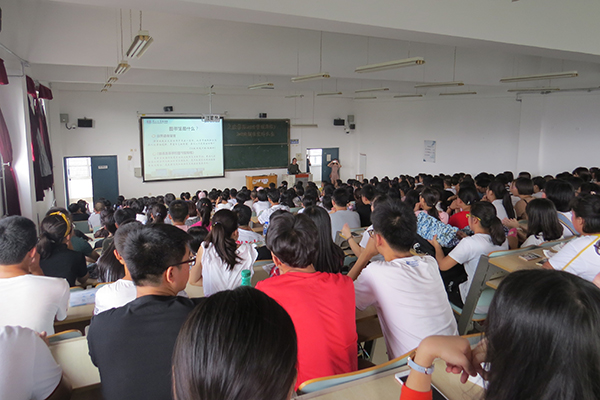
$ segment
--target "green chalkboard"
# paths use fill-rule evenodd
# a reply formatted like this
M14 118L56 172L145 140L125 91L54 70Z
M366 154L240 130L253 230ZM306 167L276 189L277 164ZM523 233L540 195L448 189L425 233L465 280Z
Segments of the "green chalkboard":
M267 119L249 120L238 120L224 119L223 124L224 156L225 170L234 170L266 169L279 168L287 168L289 161L289 142L290 120L271 120Z

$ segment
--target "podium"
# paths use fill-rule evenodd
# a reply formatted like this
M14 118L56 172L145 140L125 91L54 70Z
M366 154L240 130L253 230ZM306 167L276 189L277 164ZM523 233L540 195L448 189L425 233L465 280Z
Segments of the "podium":
M272 174L270 175L246 176L246 185L249 190L253 190L255 186L259 187L268 188L269 184L273 183L277 186L277 174Z
M288 187L292 187L293 186L298 182L302 182L304 186L310 181L312 181L312 174L308 173L299 173L301 174L291 175L283 174L282 176L282 180L284 180L288 182Z

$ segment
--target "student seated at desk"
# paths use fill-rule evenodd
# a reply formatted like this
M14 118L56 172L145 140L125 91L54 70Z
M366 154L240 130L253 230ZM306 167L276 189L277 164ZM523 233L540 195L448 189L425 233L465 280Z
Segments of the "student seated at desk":
M354 290L351 279L341 274L319 272L315 270L313 263L317 247L318 232L314 223L304 214L294 215L285 212L272 216L266 238L267 246L272 252L273 261L282 274L257 283L256 287L278 302L291 315L298 337L298 376L295 389L305 380L355 371L357 367L357 338L355 316Z
M247 244L251 244L261 242L265 241L264 240L263 236L258 233L253 231L249 226L251 220L252 214L252 210L247 206L243 204L238 204L234 206L233 210L236 214L238 218L238 234L237 243L240 244L246 243Z
M89 227L92 232L95 232L102 227L100 216L101 213L106 207L104 203L105 202L99 201L94 204L94 212L88 219L88 223Z
M144 226L131 232L127 236L122 254L137 290L137 299L122 307L108 310L94 316L89 329L88 338L89 351L92 361L99 369L104 397L113 400L125 399L129 400L172 399L171 362L175 342L180 329L189 314L203 299L189 299L177 295L187 284L190 267L195 261L188 244L191 238L187 233L171 225L158 224Z
M35 224L29 219L17 215L0 219L0 326L9 325L26 327L40 333L44 331L50 334L54 334L54 319L62 320L66 318L70 295L68 282L62 278L45 277L40 267L38 255L36 253L37 234Z
M233 289L241 285L242 281L241 272L248 269L252 276L254 272L253 265L258 255L254 245L246 243L237 244L238 234L238 220L235 212L223 209L216 212L213 218L212 229L197 251L197 259L190 272L189 283L193 285L203 286L205 297L222 290Z
M211 228L210 224L210 220L212 213L213 207L211 201L207 198L200 198L196 205L199 217L199 221L191 225L191 227L196 227L200 226L206 228L209 232Z
M600 273L600 254L596 244L600 242L600 195L583 195L585 196L575 198L572 204L572 222L575 229L581 236L570 241L555 255L544 264L544 268L561 270L569 272L589 281L593 281L597 274Z
M315 270L321 272L339 273L343 268L345 256L344 252L339 246L334 243L329 234L331 230L331 222L327 211L321 207L316 206L306 207L303 214L309 217L316 225L318 232L318 238L317 253L314 264Z
M519 199L514 206L515 213L517 220L527 219L526 206L530 201L534 199L533 194L533 183L530 178L522 177L518 177L511 185L510 191L513 195Z
M572 223L572 218L571 203L575 197L575 191L573 187L569 182L563 180L556 179L548 181L544 190L546 198L553 202L557 210L558 217L560 222L563 227L563 237L567 238L579 234L575 229Z
M269 208L270 204L268 200L267 191L264 189L259 189L256 193L257 199L252 206L252 208L254 212L257 216L263 211Z
M375 203L376 207L371 215L373 226L372 236L357 262L348 275L355 280L356 307L361 310L375 304L386 343L388 356L391 359L398 357L417 346L422 339L430 335L457 335L457 327L435 259L430 256L413 256L410 251L417 234L417 222L413 210L406 204L397 199L382 200L378 198ZM366 266L367 262L378 253L384 256L384 261L376 261Z
M441 271L446 271L458 264L463 264L468 277L467 281L461 283L459 287L462 303L456 305L462 307L466 299L481 256L494 251L509 249L502 223L496 216L496 209L491 203L480 201L472 205L471 210L468 216L469 226L475 235L462 239L454 249L450 252L448 256L444 255L442 247L437 241L435 236L430 242L434 247L436 252L436 258ZM476 313L486 313L488 308L479 306L475 310Z
M343 188L338 188L333 192L332 201L333 208L330 214L331 222L331 235L333 240L335 241L337 232L342 230L343 226L347 223L350 228L360 228L360 217L357 212L348 210L347 207L349 200L348 192Z
M41 335L30 329L19 326L0 326L0 398L8 400L66 400L71 398L71 385L63 375L61 367L57 364L49 350L45 333Z
M73 231L73 226L67 215L59 211L49 214L43 219L40 225L41 234L40 239L36 247L37 251L40 255L40 266L46 276L58 277L66 279L71 287L76 285L76 281L84 285L88 278L88 273L84 255L69 248L71 236Z
M185 222L188 217L189 213L189 208L186 202L182 200L174 200L169 206L169 215L172 221L172 225L184 231L187 231L189 227Z
M400 400L418 400L431 399L431 379L433 361L439 357L447 363L446 372L460 374L462 383L466 382L468 375L481 374L488 382L484 400L523 400L558 399L565 400L598 399L600 391L600 380L597 375L600 370L600 290L592 284L574 275L559 271L521 270L510 274L501 282L491 303L486 326L485 337L475 349L471 350L468 340L460 337L443 337L435 336L424 339L410 358L409 365L412 369L400 396ZM481 362L489 363L489 372L482 371Z
M271 208L265 209L258 214L258 222L263 225L269 221L270 217L275 211L280 210L284 210L289 212L290 210L289 206L280 203L280 194L279 190L275 189L270 189L267 193L268 202L269 202Z
M194 310L182 328L178 338L173 357L173 389L177 400L218 399L289 400L296 380L297 342L294 325L288 313L275 301L260 291L247 287L241 287L234 290L221 291L212 296Z
M523 248L530 246L536 246L548 241L558 240L562 238L563 228L559 221L556 209L554 205L550 200L542 198L537 198L527 203L526 212L528 216L526 239L521 246Z

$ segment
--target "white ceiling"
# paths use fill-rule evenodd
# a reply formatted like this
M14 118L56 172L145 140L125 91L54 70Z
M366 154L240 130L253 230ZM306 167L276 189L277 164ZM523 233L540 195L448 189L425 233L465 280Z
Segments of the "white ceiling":
M476 90L481 94L506 95L506 89L517 84L500 84L499 79L505 76L577 70L579 78L525 83L519 86L558 86L562 88L600 87L600 43L596 39L600 30L593 19L600 14L600 2L589 0L560 1L556 0L456 0L449 2L434 0L372 0L368 2L336 0L320 1L232 0L0 0L4 19L0 42L31 63L27 73L38 79L60 87L85 90L101 88L120 58L120 6L122 10L124 46L126 51L139 27L139 10L143 9L143 28L149 30L155 41L143 57L130 61L132 67L110 90L138 90L151 88L204 93L213 84L217 93L246 93L249 84L267 81L274 82L276 89L259 91L264 95L341 91L347 96L354 96L355 90L373 87L390 87L383 97L401 93L415 93L414 84L420 82L462 80L467 85L459 89L430 89L419 93L436 94L441 91ZM355 74L354 69L360 65L422 55L426 65L368 74ZM294 84L289 81L292 76L320 71L331 73L332 79ZM0 50L10 72L19 70L17 59Z

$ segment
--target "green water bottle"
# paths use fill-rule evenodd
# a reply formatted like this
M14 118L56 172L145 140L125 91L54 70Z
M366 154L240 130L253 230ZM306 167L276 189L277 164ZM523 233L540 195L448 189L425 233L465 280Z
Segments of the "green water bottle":
M242 270L241 273L241 277L242 277L241 281L241 285L244 286L251 286L251 272L248 270Z

